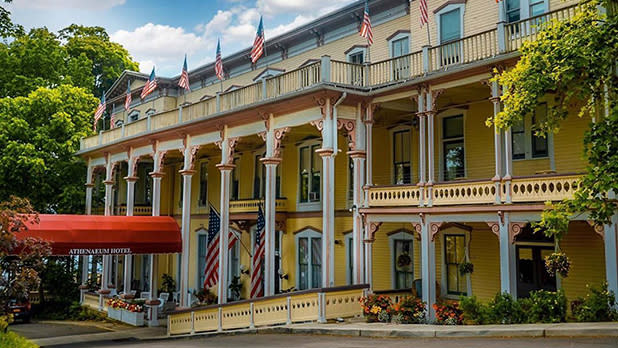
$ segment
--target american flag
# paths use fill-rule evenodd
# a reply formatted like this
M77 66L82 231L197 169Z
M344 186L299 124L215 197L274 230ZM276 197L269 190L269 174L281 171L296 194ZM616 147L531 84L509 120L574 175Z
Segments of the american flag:
M373 44L373 36L371 22L369 14L368 0L366 0L365 3L365 7L364 11L363 22L360 29L360 36L366 38L368 42L369 45Z
M262 297L264 293L263 288L263 273L262 268L265 249L265 218L261 206L259 206L257 218L257 223L255 237L255 247L252 259L251 287L250 298Z
M221 54L220 41L218 40L216 52L215 69L216 76L217 76L219 80L223 80L224 79L224 75L222 59Z
M105 97L105 93L103 92L100 102L96 110L95 110L93 127L95 132L96 132L96 125L99 120L105 111L106 105Z
M187 67L187 58L185 54L184 62L180 78L178 83L179 87L183 88L188 91L190 91L190 87L189 78Z
M209 209L208 244L206 260L204 288L210 288L215 286L218 280L219 256L219 233L221 226L221 221L220 216L211 204ZM238 237L230 230L228 237L228 250L234 246L238 239Z
M423 25L428 23L428 19L429 19L428 15L428 11L427 0L420 0L419 3L420 11L420 15L421 27L423 27Z
M110 129L116 128L115 127L115 113L112 113L110 117Z
M265 38L264 34L263 21L261 16L260 20L251 52L251 61L254 65L263 54L264 52L264 46Z
M125 111L129 109L132 101L132 98L130 86L131 82L129 80L128 82L126 94L125 101L124 105Z
M141 99L143 99L147 96L157 88L157 85L155 73L155 69L154 66L150 75L149 79L144 86L142 92L140 96Z

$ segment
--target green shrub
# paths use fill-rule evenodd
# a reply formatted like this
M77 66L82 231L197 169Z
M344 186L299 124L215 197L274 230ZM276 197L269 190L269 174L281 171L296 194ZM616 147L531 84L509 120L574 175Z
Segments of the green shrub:
M39 346L35 344L23 337L13 332L8 331L6 332L0 332L0 347L5 348L38 348Z
M552 323L563 322L566 320L567 302L566 297L562 289L555 292L540 290L531 292L529 299L520 300L522 309L526 315L526 321L530 323Z
M487 323L498 324L515 324L524 322L525 316L520 303L509 294L505 292L506 293L498 293L489 303L487 311Z
M471 297L461 296L459 305L463 312L463 323L467 325L475 325L486 324L488 320L488 306L482 303L474 296Z
M613 321L618 320L618 313L615 308L617 304L614 293L607 289L607 283L603 283L598 287L593 287L587 286L588 292L584 298L578 298L572 306L573 315L577 321L584 322Z
M106 313L95 310L87 306L82 306L77 303L72 305L70 309L72 314L70 319L78 321L106 321L107 317Z

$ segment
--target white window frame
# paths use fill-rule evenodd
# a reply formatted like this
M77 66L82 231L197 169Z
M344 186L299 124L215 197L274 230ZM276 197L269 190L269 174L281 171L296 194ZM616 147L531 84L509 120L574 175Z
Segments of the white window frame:
M434 122L434 133L439 135L439 148L437 152L439 157L438 164L439 167L438 172L439 173L438 178L439 181L445 181L444 162L443 158L444 152L444 141L445 143L443 128L443 119L449 117L462 115L463 119L463 132L464 154L464 176L450 181L465 180L468 176L468 171L467 158L468 154L467 147L466 131L467 109L453 108L442 112L436 115Z
M309 257L308 270L308 289L312 289L315 288L312 283L313 275L312 264L311 260L312 254L312 244L311 239L316 238L322 238L322 235L323 234L312 228L307 228L300 232L295 235L295 268L296 272L295 279L295 285L297 290L300 290L300 276L299 251L299 238L308 238L308 253ZM322 270L323 272L325 266L321 263Z
M346 53L346 62L350 62L351 55L352 56L362 52L363 55L363 63L367 62L366 61L367 53L367 47L365 47L360 46L352 49Z
M545 160L549 159L550 163L550 169L555 170L554 140L554 136L552 132L548 132L546 135L548 151L546 156L541 156L533 157L532 148L532 138L533 134L532 125L532 119L534 115L526 115L523 121L524 123L524 158L512 158L513 162L523 161L538 160ZM549 111L549 104L545 103L548 109ZM512 127L509 131L512 133ZM514 148L511 143L511 148Z
M441 35L441 17L442 15L457 9L459 9L460 13L460 39L465 37L464 27L464 23L465 3L458 4L450 4L441 9L437 12L434 15L436 25L437 35L438 44L442 44L441 39L440 41Z
M197 262L196 267L197 265L196 280L196 285L197 289L202 289L203 285L203 284L200 283L200 272L202 272L203 271L199 269L200 259L199 247L200 248L199 242L200 236L205 236L206 238L206 245L204 245L204 247L207 251L209 242L208 239L208 230L202 226L197 230L196 231L196 236L197 248L196 252Z
M130 111L127 117L127 123L135 122L136 121L140 119L140 111L138 110L133 110L131 111Z
M208 184L209 180L208 175L208 166L209 164L208 159L203 159L198 161L198 165L197 167L199 168L198 175L198 189L197 206L200 208L208 208L209 206L208 193L209 195ZM202 171L204 165L206 169L206 200L205 204L201 204L200 197L201 199L201 191Z
M391 58L395 58L393 55L393 48L392 44L396 41L403 39L407 39L408 43L408 52L410 52L411 48L410 33L406 32L403 32L396 35L388 40L389 56Z
M394 74L398 73L398 80L402 75L409 77L410 73L411 66L411 62L408 56L407 60L404 58L397 59L395 58L403 57L410 54L411 49L410 44L410 33L405 33L400 33L391 38L388 42L389 56L392 60L390 63L390 77L393 81L397 76ZM407 54L395 57L393 51L393 43L396 41L403 40L407 40L408 52Z
M453 294L448 294L447 283L447 277L445 253L446 253L446 235L460 235L464 236L465 243L464 247L466 255L467 262L471 262L470 253L470 231L464 229L456 226L451 226L440 231L439 236L441 243L441 250L440 254L441 262L441 293L443 297L451 299L459 299L461 295ZM466 276L466 296L472 296L471 274L469 272Z
M396 277L394 256L395 250L395 240L410 240L412 243L411 255L412 261L412 275L413 281L412 288L414 285L414 280L415 275L414 268L414 235L412 231L406 230L400 230L388 236L389 250L390 263L391 285L391 289L396 289Z
M242 275L240 272L241 261L240 256L240 246L242 239L242 233L234 228L230 228L230 230L234 235L238 236L238 239L232 248L228 250L228 275L227 280L228 284L227 288L228 294L228 298L232 298L232 294L229 288L231 281L234 276L239 276L242 283ZM232 257L236 257L238 260L238 269L233 269L232 261Z
M413 155L414 154L413 149L413 126L404 126L395 127L389 130L390 145L390 161L389 165L390 169L390 181L392 185L397 185L396 180L395 182L394 151L395 140L394 136L396 132L404 131L408 131L410 135L410 147L409 151L410 155L410 184L401 184L404 185L411 185L415 183Z
M308 147L310 148L315 145L321 146L321 142L320 139L311 139L303 142L297 145L297 164L296 168L298 169L297 174L297 210L302 212L320 210L322 207L322 191L320 186L320 200L313 202L300 202L301 192L301 182L300 178L301 170L301 148ZM321 187L323 184L323 167L320 172L320 181ZM310 155L314 155L313 154L310 150Z

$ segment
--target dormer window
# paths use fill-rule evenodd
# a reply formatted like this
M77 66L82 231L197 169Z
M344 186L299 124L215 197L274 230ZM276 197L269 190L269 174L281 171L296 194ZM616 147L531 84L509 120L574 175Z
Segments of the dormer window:
M130 112L128 116L128 120L129 124L131 122L137 121L139 118L140 113L139 110L134 110Z
M258 81L261 79L265 79L273 77L281 74L285 72L285 70L281 69L271 68L267 68L264 70L253 79L254 82Z
M155 114L156 113L156 109L152 108L150 108L146 111L146 115L149 116L151 116Z

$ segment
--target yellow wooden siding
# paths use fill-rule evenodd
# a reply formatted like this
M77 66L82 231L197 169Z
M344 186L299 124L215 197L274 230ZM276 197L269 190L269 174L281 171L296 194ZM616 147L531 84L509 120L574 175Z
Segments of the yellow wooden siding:
M470 240L469 249L470 261L474 266L474 271L471 275L472 294L481 300L486 301L494 297L496 293L500 292L500 268L499 241L497 236L488 229L473 229L470 234Z
M560 244L561 249L571 259L571 268L567 278L562 279L562 285L569 300L573 300L578 297L583 297L586 293L586 285L599 286L605 279L605 257L603 241L600 236L595 233L592 228L583 222L571 222L568 232Z

